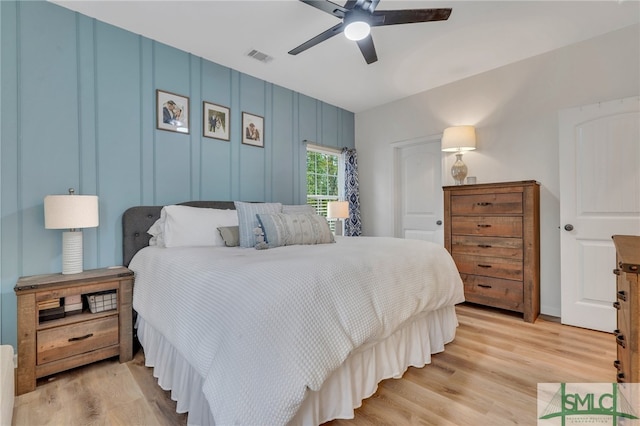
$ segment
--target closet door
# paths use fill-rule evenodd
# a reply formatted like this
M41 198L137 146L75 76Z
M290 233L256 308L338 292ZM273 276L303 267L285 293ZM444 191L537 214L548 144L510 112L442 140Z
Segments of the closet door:
M411 143L394 145L394 192L396 199L394 203L395 209L395 237L426 240L443 244L442 223L443 214L442 207L442 181L441 176L442 164L442 157L440 140L423 139Z

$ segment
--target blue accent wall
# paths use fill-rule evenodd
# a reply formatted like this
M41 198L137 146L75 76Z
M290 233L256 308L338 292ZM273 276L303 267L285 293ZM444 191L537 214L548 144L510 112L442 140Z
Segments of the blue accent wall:
M161 205L190 200L230 200L277 201L290 204L306 202L304 139L332 147L354 147L354 114L345 110L104 23L47 2L0 1L1 78L0 215L0 295L1 343L16 345L16 302L13 287L20 276L61 272L61 231L44 229L43 198L49 194L64 194L71 186L80 194L98 194L100 205L100 227L84 230L84 269L121 264L121 215L129 207L137 205ZM190 135L157 130L155 114L156 88L190 97ZM202 137L202 101L228 106L231 112L231 138L230 142ZM264 149L241 144L241 119L243 111L265 117Z

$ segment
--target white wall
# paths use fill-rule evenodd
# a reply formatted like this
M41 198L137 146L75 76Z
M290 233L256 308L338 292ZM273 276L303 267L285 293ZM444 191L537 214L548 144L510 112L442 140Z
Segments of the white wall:
M471 175L477 176L479 183L536 179L541 185L541 313L560 316L560 261L558 109L640 95L640 25L634 25L602 36L496 69L360 113L356 114L356 139L364 235L393 236L392 158L390 144L399 141L437 134L452 125L469 124L477 126L478 149L463 156ZM452 153L444 156L444 170L449 170L454 159ZM453 179L448 176L443 185L453 185Z

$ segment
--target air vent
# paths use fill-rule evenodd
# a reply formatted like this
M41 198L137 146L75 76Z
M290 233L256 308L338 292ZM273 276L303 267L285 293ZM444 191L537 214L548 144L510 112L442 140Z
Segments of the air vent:
M259 61L264 63L268 63L274 59L270 56L264 53L257 50L253 49L246 55L253 58Z

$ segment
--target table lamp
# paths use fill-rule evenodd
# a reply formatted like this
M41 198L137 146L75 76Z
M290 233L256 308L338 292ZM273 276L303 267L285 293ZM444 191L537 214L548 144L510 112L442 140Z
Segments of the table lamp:
M345 219L349 217L349 205L348 201L330 201L327 205L327 218L332 219L336 219L335 234L341 236L343 233L343 223L342 219Z
M474 126L465 125L463 126L457 126L446 128L443 133L441 144L441 150L445 152L456 152L456 160L452 167L451 173L457 186L463 184L468 171L467 167L462 160L462 156L464 151L476 150L476 135Z
M45 229L69 229L63 233L62 262L62 274L75 274L83 271L83 253L82 228L97 227L99 223L98 197L94 195L75 195L74 188L69 188L69 195L49 195L44 198Z

